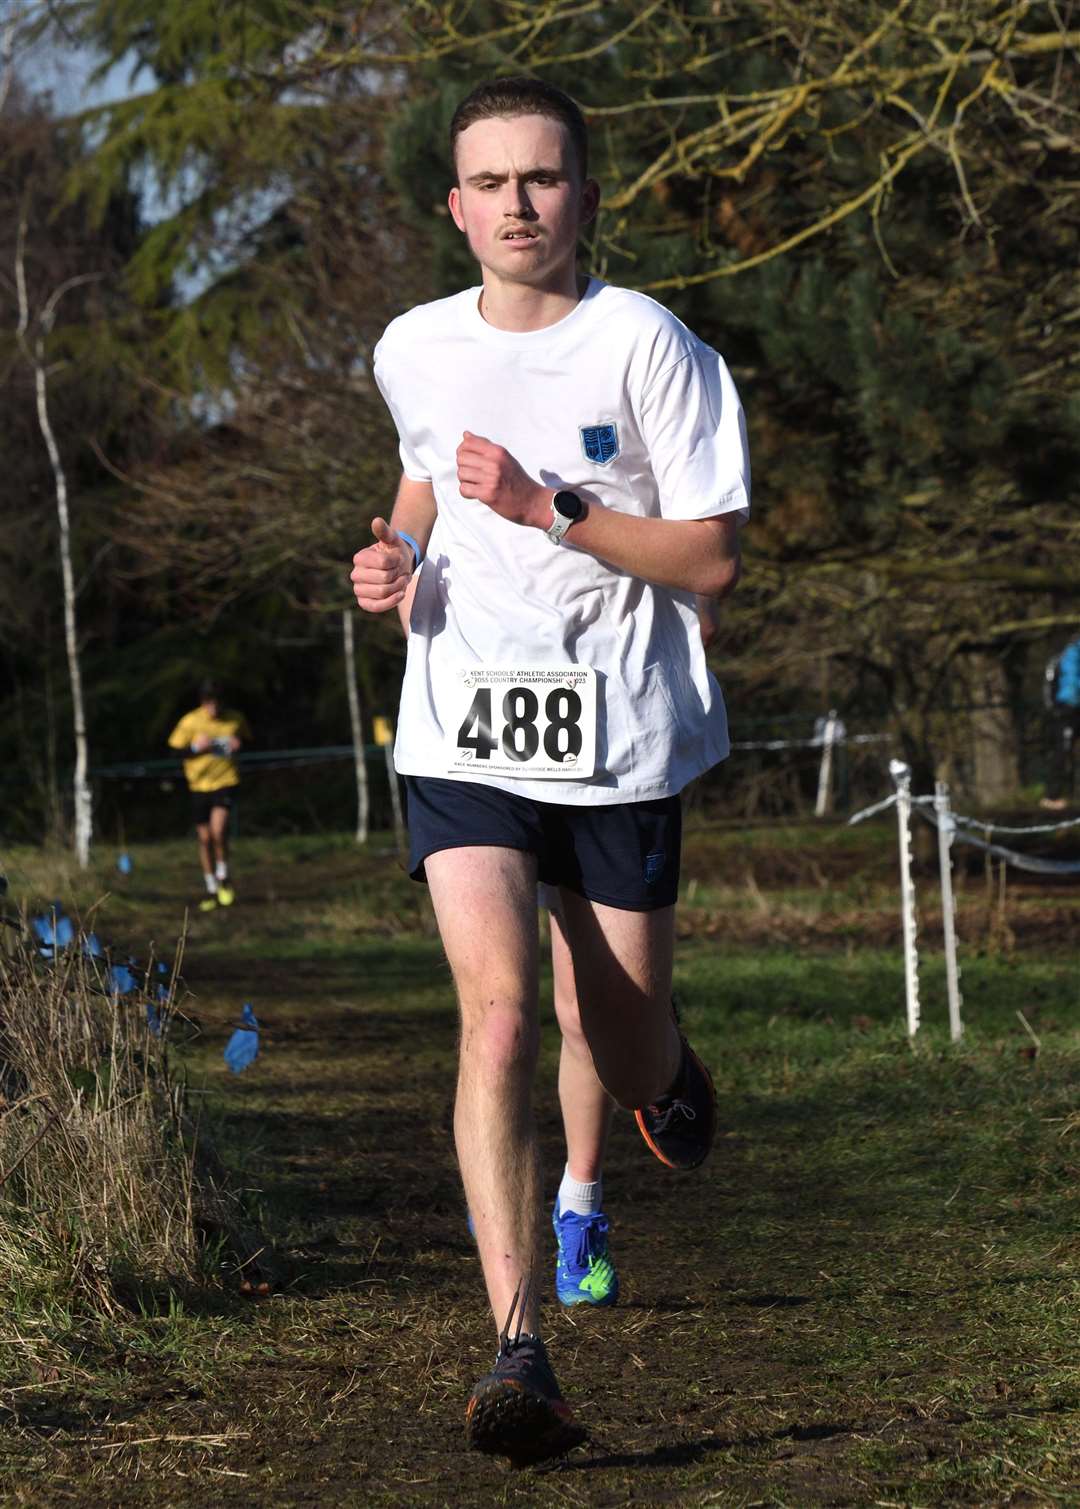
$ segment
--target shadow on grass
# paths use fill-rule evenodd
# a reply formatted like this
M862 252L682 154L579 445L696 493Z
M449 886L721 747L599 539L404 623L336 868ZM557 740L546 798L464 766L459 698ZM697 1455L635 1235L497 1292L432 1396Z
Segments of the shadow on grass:
M709 1434L696 1441L668 1444L637 1452L599 1453L582 1461L571 1459L562 1464L562 1471L583 1472L621 1468L685 1468L701 1463L717 1453L760 1448L788 1440L800 1443L810 1443L848 1436L864 1428L849 1422L838 1422L802 1426L798 1425L774 1432L726 1436Z
M345 949L329 941L323 954L319 939L296 939L294 948L276 946L264 951L265 939L256 938L260 952L247 953L242 942L231 941L219 951L213 947L191 952L185 966L185 983L197 997L202 992L212 992L214 996L234 994L287 1005L290 1015L321 1014L321 1002L329 997L352 997L356 1014L362 1014L373 997L394 999L398 1019L431 1009L431 992L443 994L448 1009L453 1009L453 986L441 947L413 939L397 944L372 942Z
M590 1441L594 1454L582 1460L571 1457L547 1472L591 1472L615 1469L686 1468L705 1462L718 1453L759 1450L790 1442L797 1451L780 1453L781 1459L795 1455L813 1457L818 1443L845 1442L852 1437L873 1438L886 1445L894 1435L922 1437L915 1445L933 1455L956 1429L977 1420L991 1422L1014 1418L1033 1422L1070 1413L1077 1407L1075 1398L1052 1400L1041 1406L1018 1406L1004 1402L974 1411L956 1407L922 1420L912 1415L879 1420L844 1420L793 1425L776 1431L725 1435L711 1433L693 1441L666 1444L639 1451L605 1453L600 1442Z

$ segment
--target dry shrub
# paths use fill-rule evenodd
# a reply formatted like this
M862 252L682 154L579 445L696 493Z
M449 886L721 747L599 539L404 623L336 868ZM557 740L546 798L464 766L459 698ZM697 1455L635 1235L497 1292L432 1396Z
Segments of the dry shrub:
M73 1311L103 1315L206 1281L211 1269L208 1232L223 1246L237 1229L239 1211L186 1113L184 1085L169 1074L168 1036L175 1014L175 978L164 1001L154 1004L159 1032L148 1023L146 992L116 998L103 991L108 969L81 954L80 941L51 964L40 959L33 945L7 927L8 946L0 955L0 1312L56 1302Z

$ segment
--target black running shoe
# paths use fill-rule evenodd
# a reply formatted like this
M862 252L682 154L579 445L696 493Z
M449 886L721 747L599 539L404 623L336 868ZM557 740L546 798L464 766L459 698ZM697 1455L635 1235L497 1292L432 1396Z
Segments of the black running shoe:
M708 1070L682 1037L682 1061L678 1078L670 1091L653 1103L635 1111L636 1122L649 1148L660 1161L672 1169L689 1170L699 1166L709 1153L715 1136L716 1108L715 1090Z
M585 1431L574 1423L570 1407L562 1397L541 1338L518 1330L512 1340L508 1334L519 1299L516 1291L506 1329L501 1333L499 1349L494 1368L475 1385L466 1407L466 1434L469 1445L478 1451L508 1457L514 1467L522 1467L567 1453L585 1439Z

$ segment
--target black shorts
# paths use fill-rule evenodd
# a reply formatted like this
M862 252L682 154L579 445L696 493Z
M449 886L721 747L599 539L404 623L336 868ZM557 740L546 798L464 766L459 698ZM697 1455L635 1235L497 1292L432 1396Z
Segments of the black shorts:
M231 809L237 789L236 785L211 791L190 791L192 819L196 825L204 825L209 823L212 808L217 807Z
M678 796L630 803L576 806L536 801L491 786L442 778L406 776L410 845L409 868L412 879L425 880L424 861L431 854L451 848L492 846L524 851L537 856L539 882L564 887L592 901L629 911L650 911L673 905L677 898L681 850L681 804Z

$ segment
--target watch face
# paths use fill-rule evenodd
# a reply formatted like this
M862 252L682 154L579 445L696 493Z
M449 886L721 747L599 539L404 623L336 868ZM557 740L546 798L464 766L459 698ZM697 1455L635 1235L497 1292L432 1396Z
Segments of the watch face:
M573 492L566 490L562 490L555 493L552 502L554 510L560 515L572 522L578 519L584 511L584 506L581 499Z

